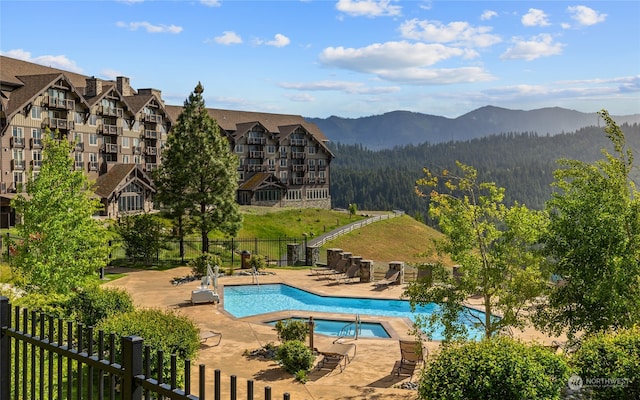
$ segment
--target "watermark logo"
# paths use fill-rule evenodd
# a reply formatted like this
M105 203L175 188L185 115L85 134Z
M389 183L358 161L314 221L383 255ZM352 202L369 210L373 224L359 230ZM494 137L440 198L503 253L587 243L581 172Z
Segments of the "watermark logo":
M568 386L570 390L574 391L578 391L584 388L590 387L591 388L623 388L629 386L629 378L614 378L598 377L586 378L584 379L578 375L574 374L569 378L568 382Z

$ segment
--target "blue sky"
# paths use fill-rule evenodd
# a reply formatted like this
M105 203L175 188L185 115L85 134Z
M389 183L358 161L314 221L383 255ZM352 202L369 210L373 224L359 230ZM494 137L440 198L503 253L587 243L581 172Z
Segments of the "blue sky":
M458 1L314 0L247 1L229 0L156 1L146 0L114 1L0 1L0 52L4 55L108 79L128 75L134 88L160 88L167 104L181 105L200 80L204 87L207 106L213 108L282 113L324 118L333 115L354 118L400 110L455 117L486 105L525 110L556 106L587 112L606 109L613 115L640 113L640 1Z

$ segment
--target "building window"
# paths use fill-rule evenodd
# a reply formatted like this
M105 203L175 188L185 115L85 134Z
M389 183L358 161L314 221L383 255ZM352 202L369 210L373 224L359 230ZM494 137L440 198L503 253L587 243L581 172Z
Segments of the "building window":
M238 173L238 180L240 181L244 181L244 173L245 172L241 171L239 172Z
M21 186L23 185L24 181L24 173L20 171L14 171L13 176L13 180L15 185L16 191L21 191Z
M275 170L276 166L275 161L277 160L273 159L268 159L267 161L268 165L268 169L271 171Z
M42 146L42 132L40 128L32 128L32 134L31 132L32 138L32 146Z
M32 106L31 111L31 118L34 119L41 119L42 117L42 108L39 106Z
M284 182L286 182L288 177L288 175L287 171L280 171L280 180Z
M281 159L280 162L280 167L287 167L287 159Z
M83 134L79 132L75 132L74 137L75 144L76 143L83 143Z
M125 164L129 164L130 158L130 156L128 155L123 155L122 158L122 163Z
M281 157L286 157L287 153L287 148L284 146L280 146L280 153Z
M314 146L309 146L308 149L308 154L316 154L316 147Z
M276 151L276 146L274 145L271 145L267 146L267 153L272 154L274 154Z
M98 140L97 135L96 133L92 133L90 134L89 135L89 145L92 146L97 146L98 144Z
M308 165L310 169L314 169L315 167L315 159L309 159L308 161Z
M89 121L88 121L90 126L97 126L97 122L98 118L97 115L93 115L93 114L89 116Z
M39 150L33 150L32 153L33 167L36 168L40 168L42 165L42 152Z
M121 193L118 199L118 208L119 212L124 212L139 211L144 210L144 191L142 187L138 184L134 182L129 184L125 188Z
M244 152L244 148L242 144L237 144L236 146L235 144L234 152L237 153L242 153Z
M300 189L296 189L294 190L288 190L286 194L286 200L301 200L302 192Z
M309 177L310 183L315 183L315 171L309 171Z
M128 148L129 146L129 137L122 137L122 143L121 143L123 148Z
M84 123L84 119L82 113L78 112L75 112L74 118L75 124L82 124Z
M133 147L139 147L140 145L140 139L138 138L133 138Z
M12 135L15 138L24 138L24 132L22 127L15 127L14 125Z
M75 159L75 168L78 169L82 169L83 167L83 153L79 152L76 152L74 157Z

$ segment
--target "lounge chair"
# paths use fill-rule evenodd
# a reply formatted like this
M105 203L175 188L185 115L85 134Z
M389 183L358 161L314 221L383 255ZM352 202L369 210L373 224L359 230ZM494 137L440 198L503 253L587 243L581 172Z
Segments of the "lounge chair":
M200 340L201 344L207 343L208 339L218 338L217 343L213 346L216 346L220 344L222 336L222 333L208 330L204 330L206 331L200 331Z
M396 283L398 281L400 273L400 270L397 270L389 269L385 275L384 279L381 280L376 282L375 283L376 288L387 288L391 285Z
M343 275L347 271L349 264L349 260L345 259L344 260L340 260L337 264L335 269L329 269L325 271L320 272L316 273L319 278L329 279L334 276L341 275Z
M401 340L399 341L401 356L400 364L395 372L397 376L404 375L408 375L412 376L417 366L423 363L428 351L424 347L421 341L417 340Z
M345 273L341 274L338 274L334 275L334 279L339 283L346 283L347 280L350 280L359 277L360 270L360 266L353 264Z
M319 369L334 369L337 365L340 369L341 373L355 356L357 351L356 344L352 343L344 344L346 343L334 343L323 349L315 349L317 353L322 355L322 358L316 367Z

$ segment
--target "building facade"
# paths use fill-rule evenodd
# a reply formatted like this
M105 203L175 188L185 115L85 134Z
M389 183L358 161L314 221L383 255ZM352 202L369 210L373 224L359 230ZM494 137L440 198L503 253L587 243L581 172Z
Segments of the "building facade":
M161 163L161 153L173 124L183 107L165 105L159 89L132 89L128 77L119 77L113 82L0 56L0 198L0 227L14 226L16 218L10 207L10 199L23 190L29 176L36 176L42 164L42 138L48 131L74 144L74 166L96 182L96 192L103 204L101 215L112 218L127 214L150 211L153 207L154 186L149 175ZM331 203L329 189L329 165L333 156L326 146L326 138L315 125L307 123L301 116L208 109L209 113L219 124L221 131L229 140L231 148L240 159L238 200L239 204L329 208Z

